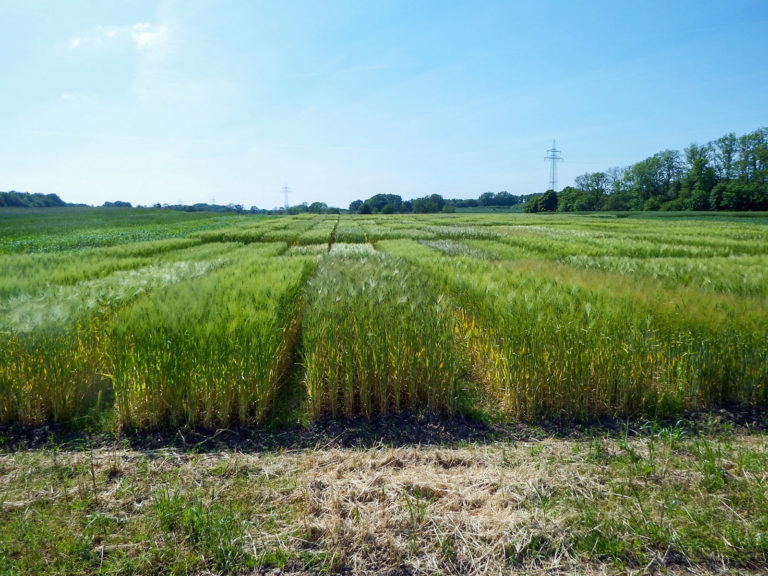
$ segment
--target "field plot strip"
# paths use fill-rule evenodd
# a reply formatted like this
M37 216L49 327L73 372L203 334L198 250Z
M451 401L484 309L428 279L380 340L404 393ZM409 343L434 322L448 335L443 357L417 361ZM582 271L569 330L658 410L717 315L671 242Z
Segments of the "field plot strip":
M367 237L363 229L358 220L346 215L340 216L335 234L335 241L342 243L362 243L367 241Z
M233 223L233 217L203 212L191 213L174 211L103 209L54 209L11 211L0 213L0 254L13 253L51 252L105 246L113 246L134 242L144 242L174 238L184 238L195 232L222 226Z
M56 261L43 263L59 265L47 270L52 280L58 280L61 284L41 282L45 268L35 268L28 277L16 283L16 293L21 286L25 291L0 300L0 329L16 332L27 332L43 325L60 325L73 318L87 314L98 308L125 301L156 286L173 283L182 279L203 274L226 261L226 255L236 245L230 244L216 244L161 252L154 257L134 258L110 258L110 254L101 254L102 249L97 249L87 266L80 267L81 260L78 254L69 254Z
M304 233L309 231L319 224L322 219L322 216L308 216L304 215L285 219L281 226L277 226L273 229L268 231L263 235L262 240L266 242L285 242L289 245L296 244L300 236Z
M329 215L310 229L300 234L296 241L299 245L326 244L328 247L332 242L332 237L335 231L338 221L338 216L334 215Z
M747 296L768 297L768 255L753 255L704 258L640 258L609 256L598 257L582 256L572 256L565 259L567 263L575 267L618 273L624 275L634 275L661 280L670 289L681 286L693 287L706 292L716 292Z
M461 387L466 377L466 358L456 343L453 318L447 298L429 289L416 270L401 258L374 252L369 244L336 244L319 265L317 273L307 285L307 304L304 315L303 346L306 384L313 416L370 416L403 410L427 410L451 413L456 410Z
M33 423L66 419L77 415L90 404L101 400L100 394L106 390L105 327L115 310L151 290L205 274L228 261L225 255L233 250L233 244L199 246L163 253L156 264L132 270L118 270L109 275L71 285L51 286L37 294L23 294L0 301L0 422L14 422ZM68 266L76 265L76 254L63 262Z
M0 299L21 294L35 294L53 285L70 285L86 280L98 278L119 270L129 270L153 264L173 257L170 253L197 245L199 241L188 239L171 239L169 240L130 243L117 246L64 251L26 254L0 254Z
M563 265L530 259L494 264L471 257L439 255L446 252L405 240L378 243L382 249L410 260L443 285L460 302L466 341L472 355L475 377L489 386L489 390L502 404L506 413L518 419L536 419L553 415L568 416L655 414L703 405L717 405L725 401L767 402L766 331L768 324L765 308L755 316L746 303L723 296L716 301L696 299L697 292L690 292L675 301L674 296L659 289L643 292L626 281L609 283L610 277L592 273L591 282ZM721 311L708 309L707 304L721 307Z
M126 427L199 426L209 427L233 423L248 424L262 422L292 362L299 329L303 285L314 264L313 257L283 256L284 245L272 244L261 246L251 245L238 249L231 264L200 278L159 289L119 312L109 326L109 361L119 421Z

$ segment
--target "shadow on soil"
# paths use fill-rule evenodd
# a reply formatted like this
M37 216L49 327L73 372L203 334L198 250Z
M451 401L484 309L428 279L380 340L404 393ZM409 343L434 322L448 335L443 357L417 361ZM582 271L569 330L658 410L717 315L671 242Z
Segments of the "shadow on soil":
M120 447L141 450L168 448L193 452L213 452L225 450L248 452L333 448L368 448L380 446L455 446L514 441L533 441L549 438L577 439L598 436L632 436L652 434L665 427L681 426L691 433L705 434L768 431L768 406L729 406L723 408L697 411L662 420L601 418L586 422L562 421L548 421L533 425L518 423L501 424L480 422L459 416L445 417L435 415L407 413L375 419L326 419L303 425L284 425L279 429L254 428L158 430L118 434L86 431L62 424L30 427L16 426L0 426L0 452L41 449L52 446L60 450L106 447Z

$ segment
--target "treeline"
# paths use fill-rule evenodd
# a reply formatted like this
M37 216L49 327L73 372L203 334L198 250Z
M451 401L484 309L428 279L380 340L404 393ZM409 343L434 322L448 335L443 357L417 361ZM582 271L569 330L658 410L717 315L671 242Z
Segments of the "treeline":
M290 214L313 213L338 213L341 209L327 206L324 202L315 202L311 204L303 203L286 209L282 207L270 210L260 208L253 206L246 208L240 204L224 204L198 203L191 205L177 204L173 205L157 203L150 207L154 208L188 212L202 212L252 214ZM18 207L29 208L86 206L81 204L66 203L54 194L34 194L11 191L12 192L0 192L0 207ZM118 208L131 209L135 207L128 201L106 201L100 207L105 208ZM137 209L147 208L139 205Z
M340 213L340 208L330 207L325 202L314 202L310 204L304 203L286 208L282 207L273 209L261 209L256 206L252 206L247 208L240 204L230 204L224 205L203 203L199 203L192 205L183 205L155 204L152 208L158 208L189 212L208 212L227 213L250 214L265 214L269 215L313 213L317 214L332 213ZM126 205L130 208L130 203L104 203L113 205L120 204Z
M27 208L58 207L68 205L55 194L45 194L37 193L17 192L12 190L8 192L0 192L0 207L20 207Z
M476 199L445 199L440 194L435 194L405 201L398 195L390 194L377 194L365 200L355 200L349 206L348 211L352 213L365 214L423 213L452 212L460 208L493 207L511 207L518 206L522 208L532 195L515 195L503 191L498 193L490 192L485 192Z
M762 128L739 137L731 133L704 145L692 144L682 151L665 150L628 167L610 169L604 172L587 173L577 177L573 186L568 186L558 193L554 210L551 201L545 210L541 205L542 194L530 200L526 206L527 212L560 211L691 210L768 211L768 128Z
M151 207L188 212L205 212L228 213L250 213L257 214L267 212L254 206L249 209L245 209L242 205L236 204L221 205L217 204L202 203L198 203L191 205L176 204L176 205L163 204L157 203ZM104 203L105 208L109 204L116 205L117 203ZM131 207L129 203L118 203L121 204L127 204L127 207Z

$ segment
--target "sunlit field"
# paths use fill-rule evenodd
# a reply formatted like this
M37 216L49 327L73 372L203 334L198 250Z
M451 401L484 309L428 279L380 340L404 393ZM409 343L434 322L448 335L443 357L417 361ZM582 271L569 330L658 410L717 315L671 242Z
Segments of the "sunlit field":
M399 412L480 415L502 421L585 420L601 416L663 416L703 407L768 403L768 217L732 218L540 216L519 214L226 216L153 210L53 210L39 212L5 211L0 216L0 424L38 424L97 420L110 429L268 425L290 418L304 422L327 417L372 417Z
M392 575L571 574L764 574L768 559L768 409L768 216L580 216L514 214L226 216L155 210L0 211L0 574L359 574Z

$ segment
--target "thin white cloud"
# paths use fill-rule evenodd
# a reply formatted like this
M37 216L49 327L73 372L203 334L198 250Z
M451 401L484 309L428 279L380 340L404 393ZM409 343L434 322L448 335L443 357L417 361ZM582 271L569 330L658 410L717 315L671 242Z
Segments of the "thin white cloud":
M144 51L166 45L170 39L169 27L164 24L153 24L145 22L137 22L132 24L118 26L99 24L86 33L70 38L68 44L71 49L80 49L86 47L101 47L108 43L127 42L139 50Z
M74 91L66 91L60 93L59 98L60 100L68 102L89 102L94 100L97 98L92 94Z
M110 38L116 38L120 30L118 26L112 26L104 27L100 25L96 29L101 32L105 37Z
M167 42L169 38L168 29L165 25L154 26L148 23L139 22L134 24L131 28L131 37L136 47L141 50L151 47L154 45L163 44Z

